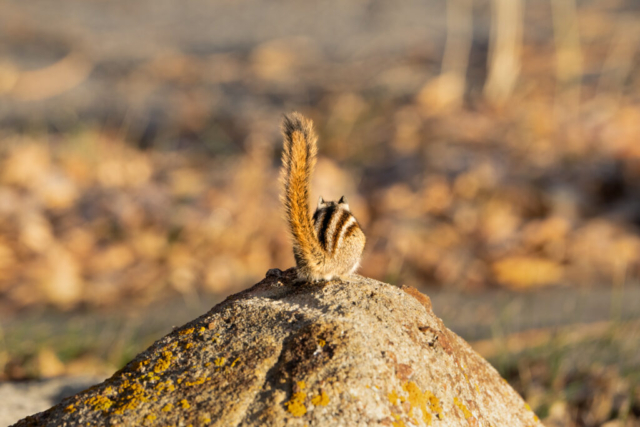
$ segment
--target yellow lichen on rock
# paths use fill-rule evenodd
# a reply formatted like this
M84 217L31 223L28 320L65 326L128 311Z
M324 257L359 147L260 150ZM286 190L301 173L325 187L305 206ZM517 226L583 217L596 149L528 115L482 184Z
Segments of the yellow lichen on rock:
M180 335L182 336L192 334L195 330L195 328L191 327L193 328L190 328L180 331L179 334Z
M424 422L428 425L432 425L432 415L427 410L427 404L431 405L430 404L426 393L423 394L419 387L413 382L408 382L403 385L403 390L408 393L408 400L411 406L411 411L415 408L419 408L422 413Z
M330 400L326 392L322 391L321 392L321 393L312 398L311 403L315 406L326 406L329 404Z
M85 403L88 405L92 406L93 410L107 411L113 404L113 401L107 397L100 395L95 395L87 400Z
M186 399L182 399L180 402L181 405L183 409L189 409L191 406L187 400Z
M472 414L462 402L456 397L454 399L454 404L463 412L465 419L468 419L472 417L473 416Z
M392 424L393 427L406 427L405 423L404 422L401 418L400 415L394 414L392 414L396 421L393 421Z
M175 390L175 386L173 384L171 380L166 380L168 381L160 382L153 388L158 391L158 393L165 391L165 390L171 392Z
M173 409L173 405L169 403L165 405L162 409L163 412L168 412L172 410Z
M297 417L303 416L308 411L304 403L307 395L303 390L307 387L304 381L297 382L297 386L300 391L294 393L289 401L285 403L289 412L293 415Z
M150 372L140 377L140 380L144 381L148 381L153 382L160 380L160 377L153 372Z
M140 403L146 402L149 400L146 395L144 387L140 384L136 382L131 383L127 378L119 388L118 391L119 397L115 405L115 409L114 413L121 415L127 410L132 410L138 407Z
M160 357L154 366L153 371L153 372L158 373L160 373L166 370L170 366L172 358L173 355L171 351L163 351L161 359Z
M437 414L438 418L442 419L443 417L443 410L441 406L440 407L440 402L438 398L430 391L429 390L425 390L425 395L428 399L429 409L433 412Z
M306 393L302 392L298 392L293 394L292 398L284 404L287 406L287 410L293 415L297 417L302 416L307 412L306 406L304 405L304 401L306 398Z
M150 363L149 360L144 360L136 362L133 366L133 369L137 371L141 371L145 369L143 368L148 365Z
M189 381L185 382L185 386L189 387L199 385L204 383L206 379L204 378L206 377L201 377L197 378L193 381Z
M391 404L395 406L396 405L398 404L399 398L399 397L396 391L394 390L388 394L388 398Z

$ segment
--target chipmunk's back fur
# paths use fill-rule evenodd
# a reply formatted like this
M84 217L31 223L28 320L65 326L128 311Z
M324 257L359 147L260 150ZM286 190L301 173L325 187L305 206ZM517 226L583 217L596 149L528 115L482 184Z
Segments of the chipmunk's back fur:
M357 269L365 242L365 237L357 221L350 211L349 206L344 197L338 202L325 202L321 197L312 219L309 214L309 193L310 181L316 161L317 149L317 139L311 121L296 112L284 117L282 128L284 139L284 147L282 159L282 179L284 186L283 201L287 218L293 239L294 253L300 279L313 281L347 276Z

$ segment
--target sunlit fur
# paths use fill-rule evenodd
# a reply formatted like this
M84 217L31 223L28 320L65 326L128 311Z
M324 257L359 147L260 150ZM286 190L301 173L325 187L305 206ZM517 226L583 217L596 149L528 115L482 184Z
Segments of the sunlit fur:
M329 280L335 277L347 277L358 268L365 241L365 237L357 221L350 211L349 206L344 197L338 202L325 202L321 197L312 219L309 214L309 189L311 176L316 162L317 148L317 137L314 132L312 121L295 112L284 118L282 128L284 139L281 180L284 186L283 201L287 218L293 239L293 247L299 278L307 281Z

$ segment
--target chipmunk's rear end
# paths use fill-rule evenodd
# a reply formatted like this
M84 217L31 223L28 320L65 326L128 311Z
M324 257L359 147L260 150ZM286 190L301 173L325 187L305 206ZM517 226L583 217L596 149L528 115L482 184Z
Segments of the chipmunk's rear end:
M313 217L315 233L321 246L327 255L322 271L317 272L324 278L328 280L335 276L345 277L353 273L359 266L366 239L356 219L351 213L346 199L342 197L339 202L326 202L320 198L317 209Z
M290 229L293 239L294 253L299 277L306 281L329 280L335 277L347 277L358 268L365 243L365 236L357 221L350 211L349 205L343 196L338 202L325 202L321 197L312 219L309 214L308 196L311 176L316 159L317 148L316 143L317 137L313 131L312 122L296 112L284 118L282 128L284 139L282 178L284 189L283 200Z

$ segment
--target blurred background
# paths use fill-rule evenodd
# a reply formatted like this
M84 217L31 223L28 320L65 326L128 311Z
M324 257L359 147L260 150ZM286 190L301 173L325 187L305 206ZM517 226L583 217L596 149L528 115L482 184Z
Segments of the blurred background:
M294 263L279 201L280 121L283 113L296 109L313 118L320 137L320 155L311 199L347 196L368 237L361 274L394 284L415 286L432 298L435 313L486 357L527 401L547 426L640 426L640 48L640 4L631 0L423 0L229 1L105 0L6 1L0 3L0 381L0 396L18 395L24 411L7 422L46 408L54 399L102 379L173 328L206 312L224 297L259 282L269 268L290 268Z

